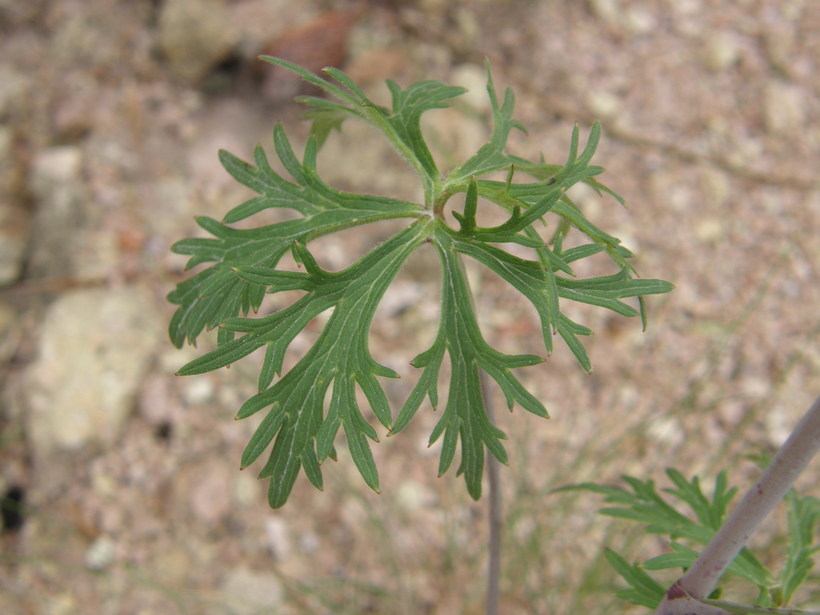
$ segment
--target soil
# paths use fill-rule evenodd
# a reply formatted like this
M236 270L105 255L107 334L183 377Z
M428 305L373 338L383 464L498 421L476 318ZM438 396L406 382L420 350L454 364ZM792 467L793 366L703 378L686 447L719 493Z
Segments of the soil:
M312 91L254 58L272 52L314 69L339 65L380 102L387 102L386 78L402 84L432 78L469 86L468 106L429 114L435 155L444 165L470 155L489 135L483 61L490 60L496 88L516 91L516 117L528 128L510 139L515 154L562 163L575 122L585 137L595 118L604 126L596 161L607 169L602 180L629 202L628 209L586 190L574 195L589 219L633 249L641 276L671 280L677 290L648 300L649 324L568 305L570 314L597 332L586 344L595 370L586 375L561 344L543 365L522 371L521 378L550 410L548 422L518 409L499 418L511 461L503 469L505 526L503 614L632 612L612 596L617 581L601 556L605 545L640 559L661 553L668 545L596 514L596 496L550 494L556 486L587 481L615 483L625 474L667 485L664 467L701 475L707 487L722 468L742 490L758 475L750 455L774 451L820 391L820 187L815 176L820 157L819 5L808 0L677 1L613 0L376 0L356 2L261 0L0 0L0 494L6 503L0 540L0 612L16 615L409 614L482 613L486 559L486 501L472 502L454 471L437 479L437 448L426 445L436 415L425 406L409 429L374 446L383 493L369 492L342 446L320 493L300 478L287 506L271 511L254 467L239 473L239 458L257 420L232 421L238 406L253 392L258 362L185 379L173 374L214 341L206 336L198 348L174 349L161 330L174 312L164 296L189 274L169 246L185 236L201 235L193 216L219 217L249 196L218 164L220 147L248 160L258 142L270 152L273 125L281 121L299 151L309 131L292 96ZM70 294L124 289L150 297L158 326L145 326L139 380L122 394L127 411L114 434L94 432L78 447L35 438L33 403L44 384L30 374L43 359L49 309ZM372 328L372 353L402 376L384 385L397 409L417 378L408 361L428 344L435 327L438 286L431 253L421 252L400 276ZM322 177L339 188L416 199L415 177L367 129L352 122L330 137L319 159ZM533 311L497 278L471 268L486 337L504 352L545 354ZM339 269L388 235L386 226L372 236L350 231L315 244L321 266ZM784 525L782 512L754 540L762 559L777 568ZM799 487L819 496L815 465ZM294 358L305 352L315 331L295 341Z

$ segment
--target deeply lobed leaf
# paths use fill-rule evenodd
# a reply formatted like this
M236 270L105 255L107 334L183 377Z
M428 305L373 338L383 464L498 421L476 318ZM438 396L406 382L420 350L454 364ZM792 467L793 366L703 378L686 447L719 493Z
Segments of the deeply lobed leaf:
M391 109L376 105L347 75L336 69L326 69L329 80L279 58L263 57L265 61L292 70L331 98L303 97L314 125L300 161L280 124L273 130L273 149L287 176L274 170L262 146L255 149L253 164L221 151L221 165L239 182L257 194L229 211L221 222L203 217L196 221L211 237L185 239L172 246L175 252L189 256L188 268L205 266L169 294L169 300L179 306L170 323L170 337L177 346L195 341L204 330L219 327L216 348L184 366L178 373L191 376L226 366L264 348L257 394L242 405L236 418L267 412L241 456L244 468L270 450L260 476L269 479L269 501L273 508L285 504L302 469L313 486L323 487L322 462L336 456L335 441L340 430L365 483L378 492L380 480L368 440L378 440L378 431L358 402L359 390L376 420L393 434L405 428L426 399L438 406L438 383L445 355L451 370L446 404L429 442L442 441L439 474L446 472L460 450L459 474L464 474L469 493L477 499L481 493L485 449L505 463L504 434L488 418L481 385L482 373L496 382L511 410L515 404L543 418L548 411L517 377L514 370L539 364L544 359L534 355L506 355L493 348L481 332L464 267L465 256L496 273L531 302L539 317L546 352L553 352L553 335L560 335L586 371L592 366L580 339L592 331L561 313L562 302L573 301L604 307L624 316L644 315L642 296L671 291L668 282L636 279L628 260L632 255L617 240L592 224L565 192L579 181L619 198L594 178L604 170L591 164L600 136L600 125L593 125L585 146L581 149L579 127L573 128L567 161L562 165L528 162L504 151L511 130L524 128L513 118L514 94L507 88L500 102L487 66L487 91L492 108L493 130L489 141L464 163L443 178L420 128L423 113L444 107L464 89L428 80L404 88L390 81ZM368 346L369 327L383 295L409 255L423 243L434 244L443 272L440 321L433 345L411 361L421 374L394 422L380 379L397 375L373 359ZM350 116L375 126L418 175L425 196L422 203L338 191L322 181L315 168L320 145ZM407 219L406 227L341 272L323 271L310 252L310 242L321 236L383 220ZM295 337L323 312L331 312L315 342L301 359L283 374L286 354ZM572 263L599 254L608 256L616 267L613 274L579 280ZM267 209L289 208L297 218L253 228L233 226ZM250 317L262 308L265 294L299 290L303 295L281 311ZM476 223L480 198L505 210L509 218L497 227L483 228ZM451 228L443 211L448 199L464 192L465 209L453 213L460 228ZM546 241L536 229L549 215L557 220L552 238ZM303 271L283 271L278 264L289 249ZM586 242L564 250L564 240L573 228L588 238ZM513 255L504 247L512 243L530 250L531 259ZM505 182L485 179L486 174L507 170ZM514 183L515 174L523 172L535 181ZM638 297L640 311L622 300Z
M698 551L678 541L684 539L697 546L707 546L724 522L730 502L737 490L729 487L725 472L718 474L711 497L704 493L698 477L687 479L675 469L668 469L667 474L675 487L663 490L677 501L677 505L689 507L695 519L681 513L657 491L653 482L623 476L629 488L586 483L564 487L555 491L584 490L601 494L608 505L600 509L599 514L640 522L648 533L670 536L671 552L650 559L640 564L629 564L615 552L607 551L607 558L614 569L630 585L630 589L617 592L621 598L653 609L655 597L659 601L665 590L656 596L656 582L645 571L656 571L674 568L689 569L698 557ZM819 549L813 545L813 534L820 517L820 500L811 496L798 497L792 489L785 498L789 506L789 545L786 563L777 582L771 572L745 546L726 569L726 574L750 582L757 591L756 607L782 607L788 605L798 587L805 582L813 565L812 557Z

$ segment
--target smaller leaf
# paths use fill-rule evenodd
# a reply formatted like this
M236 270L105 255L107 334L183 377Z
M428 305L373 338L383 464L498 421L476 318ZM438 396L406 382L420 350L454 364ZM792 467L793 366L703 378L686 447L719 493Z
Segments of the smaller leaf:
M697 558L697 553L691 550L677 550L672 553L667 553L650 559L642 563L643 568L647 570L661 570L673 568L677 568L688 569L694 562Z
M307 82L321 89L339 99L355 105L358 101L347 92L304 68L296 64L286 60L271 56L263 55L258 58L266 62L282 67L298 75Z
M592 330L575 323L561 313L557 326L557 331L565 343L572 352L578 362L585 371L589 373L593 370L588 354L577 336L580 335L592 335Z
M327 102L322 99L313 99L310 104L307 99L303 97L302 101L319 108L315 108L305 114L305 118L312 121L311 128L311 135L316 139L317 147L322 148L331 132L335 131L340 132L344 120L347 119L349 110L340 105L334 105L331 107L322 107L317 104L316 100Z
M666 591L664 587L647 574L638 564L630 564L622 557L610 549L605 549L605 557L611 566L631 587L633 591L619 591L618 595L638 605L653 609L657 608L664 596Z
M476 227L476 217L478 193L477 192L477 185L474 179L469 183L465 199L464 213L463 216L455 212L453 212L460 224L461 228L459 234L469 235L473 233Z
M295 241L292 245L292 254L294 259L298 265L304 266L306 271L309 275L320 279L324 277L324 273L312 255L302 243Z
M780 581L782 588L782 606L790 603L796 591L808 578L811 571L814 567L814 555L820 551L820 546L814 546L814 539L815 533L820 517L820 499L812 496L799 497L792 488L786 495L786 501L788 505L788 517L789 543L785 565L780 576Z
M321 469L313 446L308 446L304 448L301 456L302 466L309 481L315 488L321 491L323 490L323 479Z
M349 426L345 422L344 429L348 442L348 446L355 464L366 483L375 493L380 493L378 473L372 453L362 432Z

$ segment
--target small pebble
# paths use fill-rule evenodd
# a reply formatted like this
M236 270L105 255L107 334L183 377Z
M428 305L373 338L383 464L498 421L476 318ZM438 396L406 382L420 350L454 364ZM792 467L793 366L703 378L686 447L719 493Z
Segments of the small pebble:
M116 546L113 540L107 535L102 535L93 542L86 551L85 556L85 563L87 568L92 571L97 572L103 571L107 568L114 562L116 553Z
M710 70L714 72L719 72L724 71L732 67L739 59L741 50L737 40L728 33L724 32L716 32L709 35L703 47L703 64Z
M277 516L270 516L265 519L265 531L268 549L275 560L280 561L286 560L291 552L291 546L290 531L285 520Z

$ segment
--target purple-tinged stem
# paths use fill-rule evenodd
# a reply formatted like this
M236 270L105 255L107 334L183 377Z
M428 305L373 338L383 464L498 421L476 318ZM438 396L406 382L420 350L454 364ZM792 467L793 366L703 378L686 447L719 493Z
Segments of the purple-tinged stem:
M726 568L738 554L754 531L783 498L795 480L804 470L820 447L820 397L818 397L778 452L759 480L747 493L689 570L675 582L656 611L656 615L716 615L728 612L722 609L700 603L714 588Z

